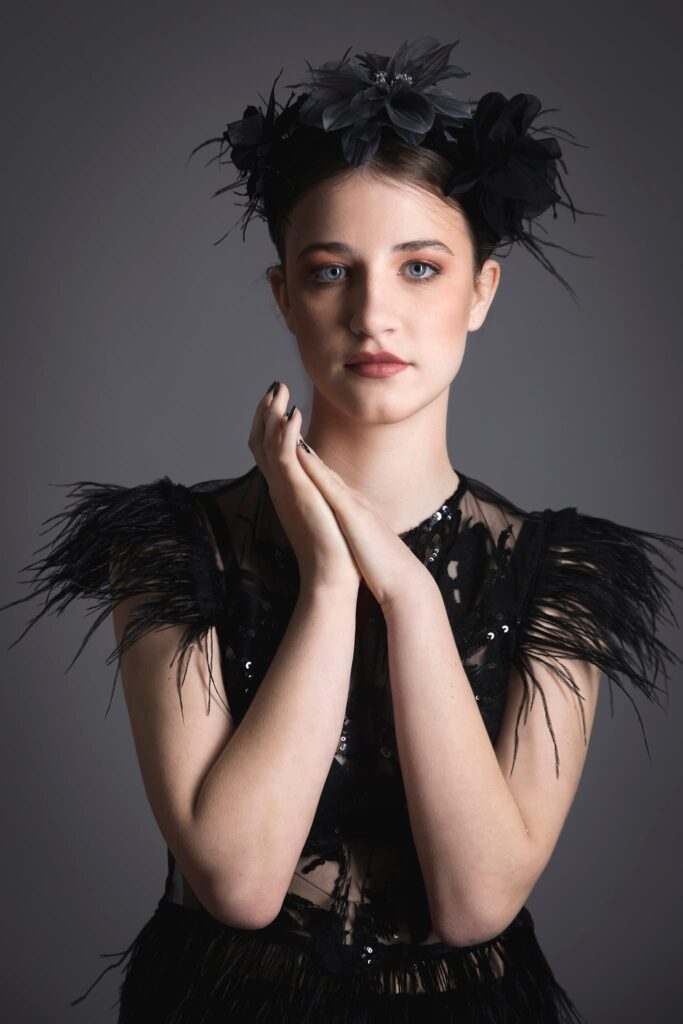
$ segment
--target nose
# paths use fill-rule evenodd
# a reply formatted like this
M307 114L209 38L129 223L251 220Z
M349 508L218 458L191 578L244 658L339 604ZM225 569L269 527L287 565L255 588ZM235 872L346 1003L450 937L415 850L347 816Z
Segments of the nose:
M353 288L348 291L352 313L349 323L349 328L354 334L378 338L395 329L396 323L395 315L396 305L395 297L391 296L391 288L387 287L387 279L378 273L373 275L367 273L357 276Z

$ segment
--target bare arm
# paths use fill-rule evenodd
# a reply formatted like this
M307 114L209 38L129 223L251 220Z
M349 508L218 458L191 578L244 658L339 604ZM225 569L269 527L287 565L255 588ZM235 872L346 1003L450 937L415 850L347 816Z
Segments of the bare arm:
M184 704L191 702L183 720L168 666L183 630L154 630L130 646L120 667L145 787L159 827L186 878L205 907L217 918L238 927L261 927L277 916L307 837L338 745L347 701L354 650L359 573L331 508L297 462L296 448L301 415L295 408L285 415L289 390L284 386L269 389L257 405L248 442L267 481L273 503L299 565L299 595L280 645L238 728L215 700L216 715L205 715L207 673L198 651L193 651L183 690ZM120 642L128 612L124 602L115 609L115 628ZM219 663L213 673L219 691L224 690ZM216 650L216 628L212 627L207 637Z
M508 782L516 708L521 684L514 676L496 749L492 746L459 655L438 586L431 580L407 588L404 596L386 608L389 665L396 734L409 814L435 929L445 942L463 946L493 938L507 926L524 903L550 856L576 790L587 750L574 698L547 674L548 705L559 736L565 768L557 781L541 701L537 701L525 727L516 771ZM585 695L588 736L595 712L599 672L588 663L567 662Z
M182 690L184 721L175 684L175 668L168 667L182 629L156 630L135 642L122 658L121 677L145 789L159 827L182 870L202 903L220 920L237 927L262 927L278 913L309 830L342 730L354 647L357 586L304 583L282 642L244 718L237 728L214 695L207 716L208 674L199 651L193 653ZM114 608L115 630L120 641L134 598ZM208 640L214 644L213 673L218 691L223 691L215 628Z
M354 648L357 588L309 585L301 591L281 644L242 722L204 780L195 807L195 822L215 863L214 903L224 919L230 919L239 907L265 924L278 913L313 821L318 802L339 741L345 713Z

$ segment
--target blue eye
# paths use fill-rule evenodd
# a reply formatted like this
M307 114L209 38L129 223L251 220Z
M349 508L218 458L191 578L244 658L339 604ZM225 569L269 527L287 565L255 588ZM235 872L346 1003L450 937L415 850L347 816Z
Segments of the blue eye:
M313 279L320 281L314 276L320 271L346 269L337 265L326 265L321 267L320 267L313 271L312 274ZM320 283L334 283L329 278L328 280ZM339 280L338 276L335 280Z
M441 272L438 267L425 261L415 260L406 265L416 265L431 269L434 273L426 277L421 277L413 278L413 280L420 281L425 281L431 279L431 277L437 276Z
M442 271L435 265L422 260L414 260L404 265L407 266L419 266L430 269L433 272L428 276L419 276L417 277L410 275L412 281L419 283L425 282L440 274ZM322 284L331 284L338 280L342 279L339 274L333 279L322 280L316 277L316 274L330 270L347 270L340 264L328 264L317 267L313 270L311 275L313 280Z

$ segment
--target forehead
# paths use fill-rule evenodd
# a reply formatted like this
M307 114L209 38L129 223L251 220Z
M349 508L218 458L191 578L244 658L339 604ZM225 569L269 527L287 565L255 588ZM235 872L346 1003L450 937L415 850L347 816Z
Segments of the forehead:
M313 186L300 198L290 216L287 234L288 247L295 257L305 248L318 241L338 243L338 252L351 252L376 248L401 252L399 247L413 240L438 240L452 252L468 243L467 227L462 212L446 200L411 183L364 173L361 168L340 178L326 180Z

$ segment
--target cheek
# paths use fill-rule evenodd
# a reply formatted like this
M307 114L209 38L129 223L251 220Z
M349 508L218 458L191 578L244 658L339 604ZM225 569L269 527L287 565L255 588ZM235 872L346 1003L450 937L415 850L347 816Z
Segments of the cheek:
M451 331L449 336L440 344L430 357L437 366L442 366L446 372L452 372L457 370L461 365L464 355L467 337L467 333L464 329L460 332Z
M329 314L330 301L329 294L325 288L317 288L307 282L298 279L290 291L290 299L292 307L298 317L304 319L323 317ZM330 287L330 292L335 290Z
M460 369L463 361L466 347L466 336L450 351L449 367L451 379L456 376Z
M292 302L289 324L291 330L295 335L303 358L304 351L314 355L320 351L322 342L327 337L333 336L335 326L338 322L338 316L332 308L331 304L318 301L308 292L297 295Z
M420 368L432 388L438 391L448 386L460 370L465 354L468 334L467 323L454 325L452 318L448 330L443 330L439 333L437 343L432 339L426 339L424 346L421 351Z
M442 326L444 334L450 332L459 334L467 330L472 303L472 289L460 280L454 279L450 287L440 295L434 305L434 315Z

